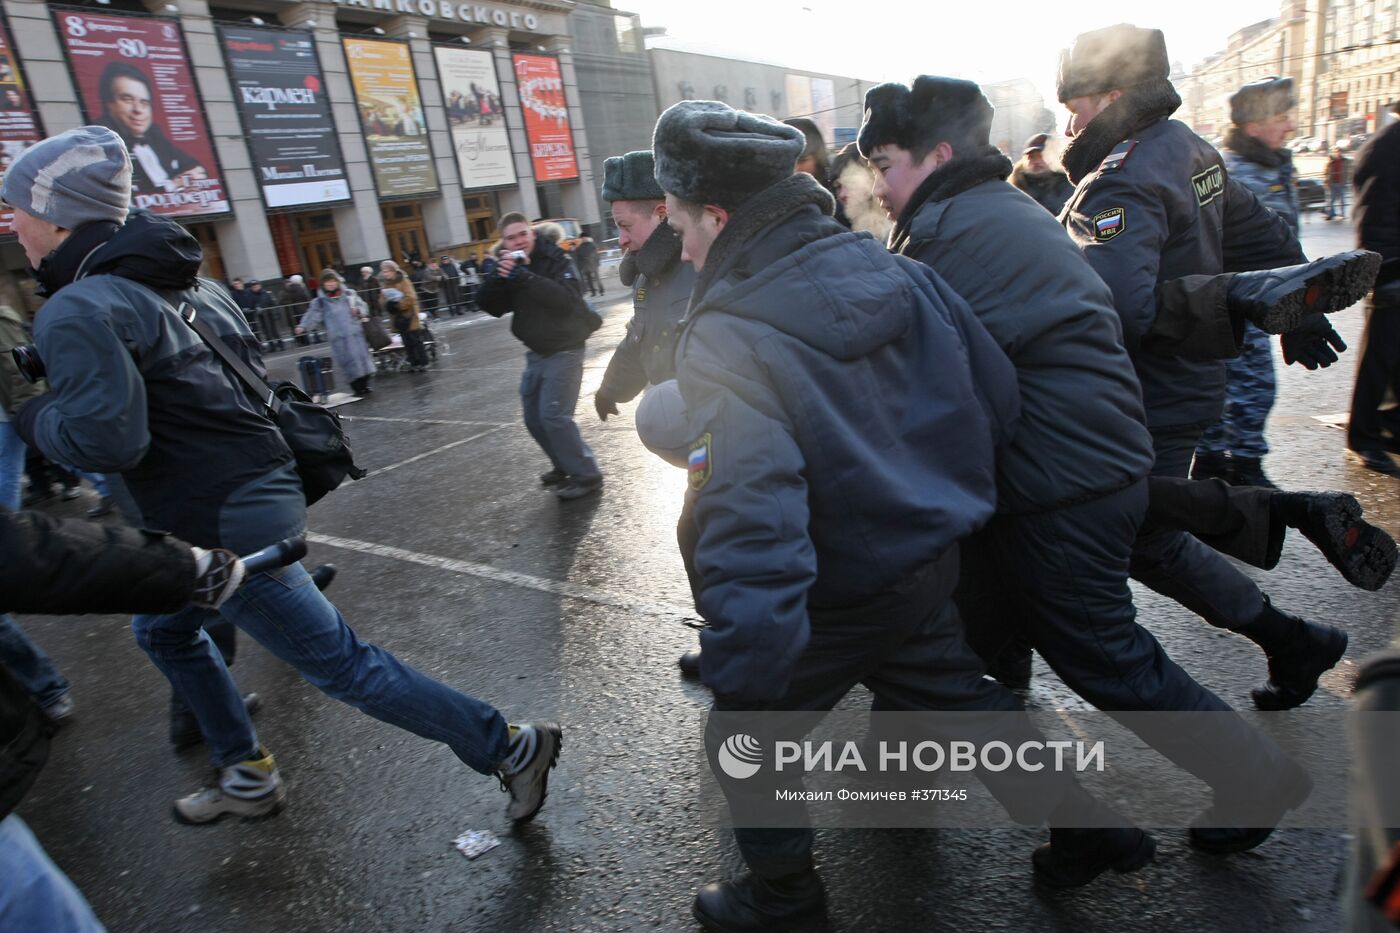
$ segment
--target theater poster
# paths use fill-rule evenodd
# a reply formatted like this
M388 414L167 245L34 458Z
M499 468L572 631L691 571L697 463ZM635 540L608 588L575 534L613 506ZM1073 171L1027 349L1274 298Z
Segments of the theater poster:
M168 216L183 217L224 214L231 208L200 102L178 22L164 18L57 9L54 15L88 122L108 126L122 138L132 156L133 207Z
M342 38L361 122L378 191L381 197L417 196L436 192L439 186L421 100L408 44L404 42L374 39Z
M516 177L499 86L494 67L494 57L488 52L439 46L434 51L455 155L463 186L466 190L515 185Z
M218 30L257 179L268 207L275 208L346 201L352 197L313 38L305 30L276 30L224 25Z
M573 179L579 177L559 62L555 57L521 54L513 54L513 61L525 126L535 178L539 182Z
M29 146L43 138L43 131L29 95L17 57L11 41L7 22L0 16L0 180L8 168ZM11 234L13 213L0 206L0 235Z

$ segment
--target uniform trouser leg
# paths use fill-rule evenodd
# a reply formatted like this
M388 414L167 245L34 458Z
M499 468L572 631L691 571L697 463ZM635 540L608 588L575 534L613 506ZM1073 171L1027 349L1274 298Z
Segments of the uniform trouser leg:
M764 708L777 711L829 711L856 683L863 683L881 698L884 710L985 712L991 714L979 721L981 732L965 731L956 737L980 744L1000 740L1015 748L1025 742L1044 741L1044 736L1031 724L1015 694L983 676L983 665L966 643L961 622L949 598L957 577L957 555L952 553L908 583L857 608L837 610L810 609L812 636L783 697ZM1012 769L1002 772L977 771L978 777L1018 823L1042 824L1076 786L1070 774L1053 771L1027 772ZM765 878L778 878L804 870L811 865L812 830L795 828L736 828L736 840L749 869ZM725 782L733 812L742 812L747 803L737 797L748 785ZM717 694L713 708L716 713L754 709ZM706 739L711 752L728 737L712 718ZM753 792L771 796L771 785L753 786ZM785 730L782 739L799 739Z
M1220 421L1206 430L1198 448L1200 452L1231 455L1259 460L1269 452L1264 435L1265 422L1276 400L1276 382L1270 337L1251 323L1244 326L1241 354L1227 362L1226 405Z
M540 365L538 416L551 458L564 472L573 477L586 480L595 479L602 475L591 448L583 439L574 417L581 388L584 350L578 349L558 352L543 358Z
M1226 795L1239 796L1240 788L1268 781L1280 765L1284 754L1272 741L1232 713L1230 706L1195 681L1167 655L1155 637L1138 623L1128 580L1129 559L1138 528L1147 510L1147 483L1141 480L1130 487L1086 503L1031 515L997 516L983 532L994 549L999 589L1013 589L1028 610L1021 619L1032 644L1070 688L1101 710L1112 712L1192 712L1218 715L1171 717L1161 724L1134 717L1127 724L1164 756ZM968 614L968 629L975 629L981 620Z
M1264 598L1257 586L1220 554L1185 532L1144 522L1134 544L1130 566L1132 576L1155 591L1176 601L1218 627L1236 629L1255 620L1264 609ZM1151 474L1185 478L1201 433L1199 428L1151 429L1156 457Z
M1381 408L1390 392L1400 399L1400 300L1373 298L1367 303L1367 314L1356 372L1348 432L1348 447L1359 450L1384 450L1387 445Z
M1178 477L1152 476L1147 478L1148 506L1145 522L1156 527L1188 532L1212 549L1261 569L1271 569L1277 565L1288 527L1274 515L1271 504L1274 491L1261 487L1233 486L1219 479L1195 480Z

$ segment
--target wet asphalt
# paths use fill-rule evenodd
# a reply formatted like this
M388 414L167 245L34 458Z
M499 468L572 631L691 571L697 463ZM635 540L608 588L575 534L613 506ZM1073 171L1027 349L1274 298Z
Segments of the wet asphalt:
M603 495L566 505L541 489L535 477L549 466L521 425L517 387L524 356L505 323L474 314L433 324L443 348L431 373L377 376L372 397L341 406L359 461L373 472L310 509L311 563L334 562L341 571L329 594L356 630L433 676L493 703L510 719L557 718L567 741L547 805L535 824L512 831L495 781L468 770L445 748L389 727L325 697L245 637L233 673L242 688L260 693L259 736L278 758L288 785L289 807L271 820L190 828L172 822L169 803L210 777L202 752L172 753L166 737L167 687L118 617L21 619L72 682L78 715L56 739L49 765L19 811L112 930L395 930L552 931L691 930L690 902L699 884L734 874L740 865L731 841L702 814L699 718L708 692L677 673L675 657L695 643L693 610L673 537L685 476L644 451L632 430L633 403L604 425L590 399L631 312L614 276L601 306L607 322L590 342L578 420L608 477ZM1109 875L1075 894L1044 894L1031 885L1029 857L1043 830L820 831L817 850L836 930L1329 930L1339 928L1343 830L1285 830L1254 852L1219 860L1193 852L1179 829L1162 831L1156 864L1132 876ZM1400 530L1400 481L1367 472L1344 457L1342 432L1318 419L1348 410L1354 353L1323 373L1280 367L1279 400L1268 425L1270 476L1287 488L1345 488L1360 497L1372 522ZM1351 588L1296 534L1274 572L1250 571L1279 606L1349 629L1351 649L1310 706L1340 711L1347 702L1356 661L1395 637L1395 585L1373 594ZM1242 706L1265 670L1258 650L1135 586L1142 618L1177 661L1226 699ZM1310 256L1351 247L1351 228L1313 217L1304 224L1304 244ZM1080 705L1038 660L1029 705ZM452 850L452 838L472 828L497 832L503 844L473 862ZM1338 330L1355 347L1363 321L1359 307L1334 317ZM270 356L273 374L291 377L297 349ZM87 496L52 511L76 516L93 501Z

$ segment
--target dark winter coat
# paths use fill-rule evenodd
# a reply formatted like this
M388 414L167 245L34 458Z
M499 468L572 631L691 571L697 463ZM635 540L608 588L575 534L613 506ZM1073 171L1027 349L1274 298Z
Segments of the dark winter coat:
M1149 427L1208 426L1218 420L1224 408L1225 362L1193 362L1140 349L1140 342L1156 319L1158 284L1178 277L1283 266L1304 261L1296 238L1284 222L1241 185L1229 178L1219 152L1178 121L1164 119L1180 102L1173 93L1174 102L1136 116L1128 94L1099 115L1065 152L1064 163L1079 185L1060 218L1096 272L1109 285L1123 325L1123 337L1139 376Z
M673 229L663 220L636 255L639 276L633 282L634 315L628 326L626 336L613 354L601 383L599 393L613 401L629 402L649 384L657 384L675 377L675 348L681 322L685 315L696 277L692 264L681 262L681 242Z
M1358 234L1358 247L1380 253L1383 261L1375 286L1380 287L1400 280L1400 119L1368 141L1357 157L1354 178L1356 188L1355 217Z
M563 351L581 348L594 329L590 311L582 295L582 287L572 258L555 244L537 237L528 265L518 263L509 279L492 274L481 287L478 296L479 308L496 318L512 313L511 333L529 349L544 356Z
M1053 216L1058 216L1064 205L1075 190L1075 186L1064 172L1054 171L1038 175L1025 172L1022 165L1018 164L1011 174L1010 183L1033 199L1043 207Z
M998 456L998 512L1042 511L1093 498L1123 488L1147 474L1154 460L1151 438L1146 429L1139 385L1124 345L1112 295L1055 219L1004 181L1010 163L997 153L954 160L930 176L904 209L891 242L892 250L931 266L967 304L1014 364L1020 389L1021 417L1015 437Z
M0 510L0 612L14 611L62 615L91 612L174 612L188 603L194 591L195 565L190 548L174 539L121 526L102 525L84 521L60 521L40 513ZM46 761L52 726L22 685L0 665L0 820L9 814L19 803Z
M60 274L35 321L35 341L48 367L50 391L22 408L16 419L17 431L51 460L96 473L120 472L149 526L172 532L197 546L226 546L241 552L255 550L303 530L305 503L286 443L262 406L177 314L176 305L185 300L258 374L264 372L256 341L231 298L217 283L195 278L202 257L198 242L176 223L141 211L93 247L75 233L58 252L60 259L76 258L73 268Z
M702 678L718 693L740 701L764 702L782 695L810 636L809 608L856 607L928 565L991 517L995 507L994 448L1012 432L1018 409L1014 369L961 299L926 266L892 254L867 234L846 231L831 217L833 200L810 176L797 173L753 197L736 211L712 247L696 288L690 318L678 348L678 381L691 433L688 494L698 535L694 551L699 610L710 625L702 634Z

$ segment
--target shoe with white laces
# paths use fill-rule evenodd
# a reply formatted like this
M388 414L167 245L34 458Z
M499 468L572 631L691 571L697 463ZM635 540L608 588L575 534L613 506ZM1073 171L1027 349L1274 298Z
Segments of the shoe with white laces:
M285 803L285 789L273 757L264 747L257 750L258 756L218 770L215 785L177 800L174 805L174 816L178 822L194 825L211 823L226 815L238 816L243 819L255 819L276 814Z
M498 767L497 772L502 790L510 794L511 800L506 812L507 817L518 824L531 820L542 807L547 796L547 784L550 770L555 767L562 744L562 730L557 723L540 721L511 726L511 740L508 754Z

